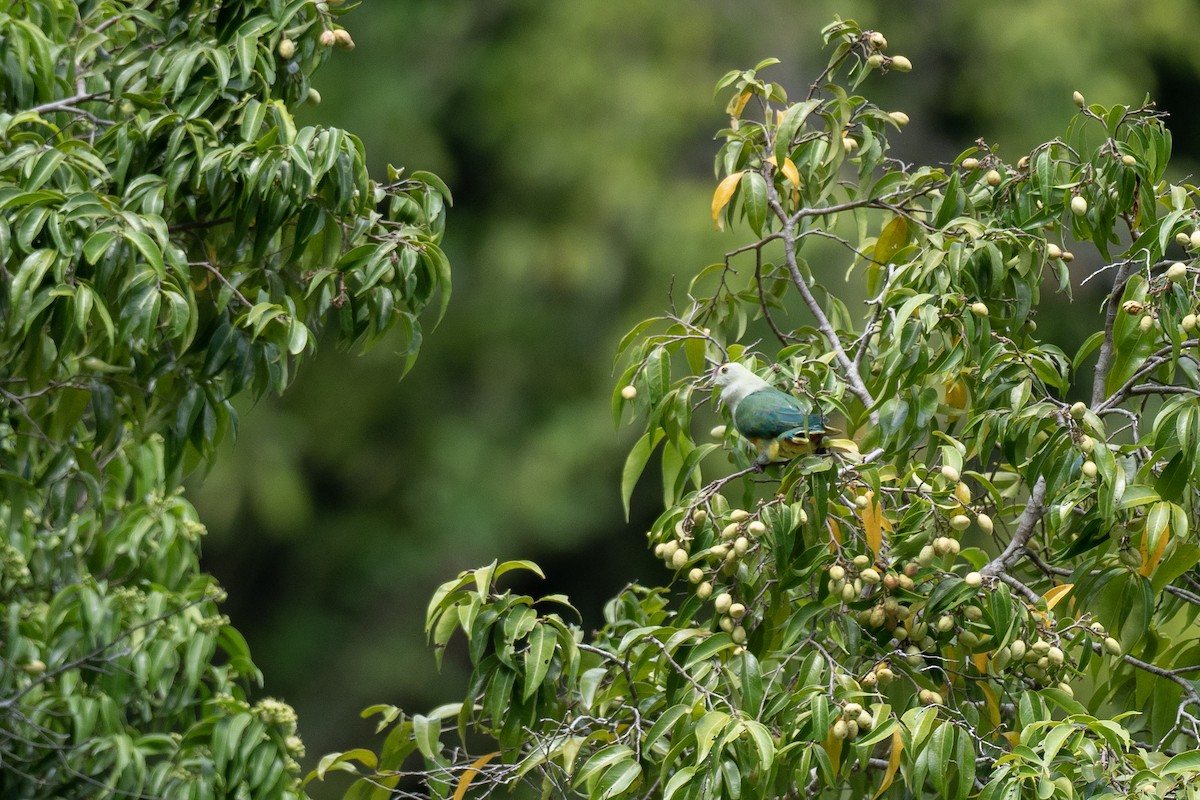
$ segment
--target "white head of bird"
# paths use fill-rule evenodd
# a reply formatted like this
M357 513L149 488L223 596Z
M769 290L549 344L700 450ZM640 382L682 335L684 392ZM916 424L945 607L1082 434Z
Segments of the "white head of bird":
M770 384L744 366L736 362L726 362L715 369L714 382L721 390L720 399L731 411L735 411L740 401L751 394L766 389L772 388Z

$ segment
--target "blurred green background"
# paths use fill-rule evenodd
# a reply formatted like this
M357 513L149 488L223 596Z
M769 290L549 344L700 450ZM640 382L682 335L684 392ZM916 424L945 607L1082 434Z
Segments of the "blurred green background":
M1149 93L1171 116L1180 172L1191 172L1197 162L1200 3L1184 0L1055 2L719 1L369 0L343 19L358 45L353 52L336 51L316 81L325 101L303 120L343 127L362 137L378 178L387 163L439 173L455 193L445 244L454 269L454 296L446 319L428 337L413 373L399 382L400 360L387 342L365 355L327 350L307 365L287 397L243 409L240 439L191 493L211 531L204 563L230 590L226 610L249 640L270 692L297 706L310 767L323 752L365 744L371 727L357 716L368 703L391 702L417 712L462 696L466 675L452 656L439 677L421 631L426 601L437 584L492 559L530 558L544 566L548 580L528 592L567 591L590 629L599 626L602 603L630 581L662 582L666 571L646 553L643 532L660 508L652 474L638 488L629 525L619 507L619 472L632 437L611 424L612 359L618 339L638 320L667 308L671 288L745 239L711 230L713 133L727 122L711 88L722 74L772 55L784 61L767 74L797 94L824 64L818 31L838 13L885 33L891 53L909 56L914 72L872 77L862 89L882 107L907 111L913 123L893 140L897 158L944 164L982 136L1010 161L1062 130L1074 112L1073 89L1100 103L1138 103ZM1056 342L1072 344L1069 314L1038 322ZM1095 294L1077 305L1095 312Z

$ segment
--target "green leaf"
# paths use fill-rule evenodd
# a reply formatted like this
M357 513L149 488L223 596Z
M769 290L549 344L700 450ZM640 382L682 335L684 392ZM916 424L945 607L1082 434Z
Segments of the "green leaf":
M622 474L621 491L622 501L626 522L629 518L631 497L636 484L652 454L665 435L662 429L657 428L641 437L634 446L627 457Z
M695 729L695 735L697 743L697 753L696 758L697 762L703 762L726 727L731 723L732 719L728 713L714 710L706 713L698 722Z
M719 632L713 634L692 649L684 665L685 669L690 670L698 664L711 658L722 651L736 647L736 646L729 634L724 632Z
M354 767L347 762L358 761L369 769L374 769L377 763L376 755L369 750L360 748L344 752L327 754L321 758L315 771L317 778L323 780L330 769L336 769L355 772Z
M752 170L747 172L741 183L741 188L743 207L749 225L756 235L762 237L768 210L766 181L760 173Z
M685 766L675 772L667 782L664 791L663 800L672 800L683 789L690 783L696 772L696 768L692 766Z
M1127 486L1121 496L1118 509L1125 510L1154 502L1160 499L1159 495L1151 487L1140 484L1132 484Z
M791 151L791 143L808 116L814 110L820 105L820 100L812 99L795 104L788 108L775 131L774 144L774 156L780 163Z
M642 746L646 751L651 751L661 738L665 736L683 716L690 713L692 706L681 703L669 708L657 718L643 739Z
M775 741L768 728L758 721L748 719L741 723L749 733L758 753L759 759L758 768L764 772L770 769L774 763L776 748Z
M1195 773L1200 772L1200 750L1192 750L1186 752L1180 753L1174 756L1162 767L1160 771L1162 775L1171 775L1181 773Z
M1140 316L1123 312L1118 312L1113 331L1113 355L1111 365L1105 381L1105 392L1110 395L1128 381L1149 356L1154 346L1154 333L1143 333L1139 327ZM1141 302L1145 300L1148 286L1146 282L1140 275L1136 274L1129 279L1122 297L1122 303Z
M596 693L601 683L608 675L608 669L601 667L595 667L585 671L579 680L579 692L582 704L585 709L590 709L594 706Z
M597 788L599 800L608 800L624 793L640 779L642 774L642 769L639 763L631 757L614 765L606 771Z
M592 755L576 775L576 785L581 784L610 767L623 761L631 760L634 754L632 749L628 746L623 744L612 744L601 749Z
M555 650L557 635L553 629L544 623L537 622L528 636L528 648L524 654L524 689L522 699L527 700L537 692L546 676Z
M117 238L117 233L103 229L91 235L84 244L83 253L85 260L92 265L96 265Z
M440 740L441 720L437 718L432 718L417 714L412 717L414 739L421 753L430 761L436 760L442 749L442 744Z
M162 251L156 242L145 234L139 231L130 229L123 232L124 238L131 243L142 254L146 264L152 268L160 280L166 277Z

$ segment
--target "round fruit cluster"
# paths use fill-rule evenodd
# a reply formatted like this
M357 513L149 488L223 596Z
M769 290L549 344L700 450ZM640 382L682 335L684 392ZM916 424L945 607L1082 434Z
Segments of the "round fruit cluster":
M847 702L842 706L840 714L831 725L829 732L832 738L839 740L853 739L861 733L869 731L874 725L874 719L871 713L858 702Z

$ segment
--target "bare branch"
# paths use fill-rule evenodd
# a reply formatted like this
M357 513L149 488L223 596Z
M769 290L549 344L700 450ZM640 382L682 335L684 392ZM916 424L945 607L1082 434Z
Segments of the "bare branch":
M1025 584L1006 572L995 573L995 577L1017 591L1024 596L1029 603L1035 605L1042 599L1038 594Z
M1007 571L1020 557L1037 524L1045 513L1046 482L1044 477L1039 477L1032 487L1031 493L1021 517L1018 519L1017 528L1012 539L1004 551L980 570L980 574L995 576L1003 578Z
M1136 267L1134 261L1125 261L1121 265L1114 280L1112 290L1107 303L1104 331L1104 336L1095 370L1092 389L1091 406L1095 409L1105 400L1104 389L1112 363L1114 343L1113 337L1116 319L1121 310L1121 299L1126 284Z

